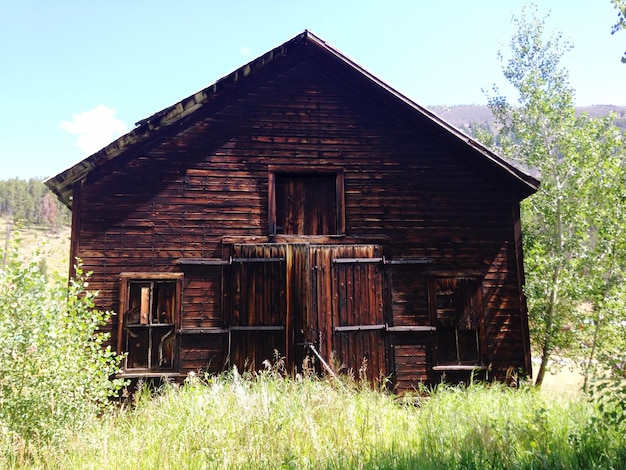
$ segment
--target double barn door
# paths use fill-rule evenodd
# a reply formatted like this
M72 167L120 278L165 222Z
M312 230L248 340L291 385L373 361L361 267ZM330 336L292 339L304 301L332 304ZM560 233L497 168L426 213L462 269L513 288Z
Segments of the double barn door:
M381 247L377 245L347 245L269 244L245 245L233 245L229 279L225 288L226 322L230 327L228 346L230 363L241 369L261 369L266 364L275 364L275 358L282 358L288 370L298 370L312 347L328 362L339 368L372 380L387 375L385 332L384 272Z

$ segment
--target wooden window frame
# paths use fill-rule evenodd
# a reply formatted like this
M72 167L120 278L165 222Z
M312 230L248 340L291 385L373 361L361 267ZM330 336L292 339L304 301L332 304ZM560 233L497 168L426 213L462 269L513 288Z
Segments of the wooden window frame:
M345 200L344 173L342 169L329 169L317 167L305 166L278 166L270 165L268 168L268 213L269 235L272 237L285 235L277 233L277 212L276 189L276 175L280 175L284 174L321 176L322 175L335 175L336 217L336 233L326 234L332 236L341 236L345 235L346 228L345 217Z
M437 275L430 277L428 283L430 308L432 325L436 334L434 346L435 350L435 355L434 370L466 370L484 369L484 364L485 345L484 336L484 318L485 314L482 296L482 283L480 278L473 276L457 276ZM474 285L473 289L468 291L461 296L467 300L473 297L475 303L473 307L476 309L476 327L475 325L476 335L477 356L476 361L463 359L459 350L457 334L456 361L448 360L442 360L442 355L439 346L441 330L438 323L438 309L435 288L435 283L444 279L453 279L457 281L465 280ZM463 309L473 308L471 304L469 305L464 301ZM458 328L454 328L457 333Z
M131 283L143 283L150 284L172 282L174 286L172 313L172 322L166 325L171 325L175 340L172 353L171 366L162 368L153 366L148 360L147 367L128 367L127 356L123 361L123 373L147 373L145 374L175 372L178 367L176 349L178 341L178 330L180 326L181 314L181 301L183 273L125 272L120 275L120 285L119 314L117 346L117 354L126 354L125 347L126 340L127 317L129 310ZM157 324L144 324L140 323L136 325L152 330L165 325ZM152 354L150 343L145 355ZM148 335L151 337L152 331Z

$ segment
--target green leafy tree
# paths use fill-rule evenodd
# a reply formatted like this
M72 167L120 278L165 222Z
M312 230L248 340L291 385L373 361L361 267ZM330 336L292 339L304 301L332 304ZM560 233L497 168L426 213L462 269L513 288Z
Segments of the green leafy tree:
M612 28L612 35L619 31L626 28L626 0L611 0L613 5L617 9L618 13L618 21ZM626 52L621 59L622 63L626 63Z
M584 387L586 389L591 375L604 375L604 372L613 370L623 375L625 369L615 369L616 364L626 364L626 348L623 348L626 331L624 321L626 317L626 153L624 137L614 124L612 115L602 119L591 119L584 115L577 118L576 151L585 157L584 177L579 209L584 212L586 222L584 235L577 258L580 287L584 303L579 305L573 331L574 340L572 351L582 362L584 373Z
M107 343L109 336L99 330L111 314L93 309L96 293L87 290L88 276L77 267L77 277L69 282L61 277L47 278L41 271L36 259L27 264L21 263L17 248L13 246L6 265L0 271L0 436L5 443L8 436L18 442L49 442L63 437L65 431L79 429L112 404L109 399L119 391L122 382L110 379L118 370L118 359Z
M621 232L624 223L620 214L623 179L623 139L610 118L599 120L576 115L573 89L569 84L567 71L560 66L561 57L572 47L558 34L546 35L545 20L539 17L535 6L523 9L521 17L512 19L515 32L510 42L510 58L503 62L503 74L520 95L516 107L501 96L490 97L489 103L496 121L500 125L499 143L503 154L541 173L541 186L538 192L523 203L522 209L524 233L525 266L527 274L526 293L528 298L532 341L542 357L535 383L541 387L552 354L580 351L580 344L592 344L587 332L581 333L577 327L585 317L580 308L584 301L591 299L596 313L601 300L621 277L620 262L624 260L622 248L613 243L613 235ZM605 223L604 217L610 218L610 228Z

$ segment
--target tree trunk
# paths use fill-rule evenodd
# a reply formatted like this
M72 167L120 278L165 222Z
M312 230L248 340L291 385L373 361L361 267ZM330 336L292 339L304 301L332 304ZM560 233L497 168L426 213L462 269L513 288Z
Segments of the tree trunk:
M545 328L544 337L541 354L541 362L535 383L536 388L541 388L545 375L552 348L552 341L554 334L553 327L555 316L556 306L559 294L558 290L560 278L560 265L557 263L552 274L552 288L550 294L547 313L545 321Z
M589 377L593 360L595 355L596 348L600 327L601 320L599 311L596 317L594 332L593 336L592 345L587 362L584 374L583 391L587 391L588 387Z
M535 382L535 387L541 388L547 368L549 357L549 353L544 345L542 350L541 361L540 365Z

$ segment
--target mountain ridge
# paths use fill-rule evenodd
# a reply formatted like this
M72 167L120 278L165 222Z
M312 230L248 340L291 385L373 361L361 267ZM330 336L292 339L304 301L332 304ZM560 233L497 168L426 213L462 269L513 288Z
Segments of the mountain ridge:
M490 130L494 131L494 120L490 108L486 105L459 105L447 106L435 105L426 107L428 109L447 122L465 133L471 134L471 129L472 125L487 126ZM616 114L615 124L624 132L626 132L626 106L608 105L592 105L586 106L576 107L577 113L586 113L590 116L595 117L602 117L612 113Z

